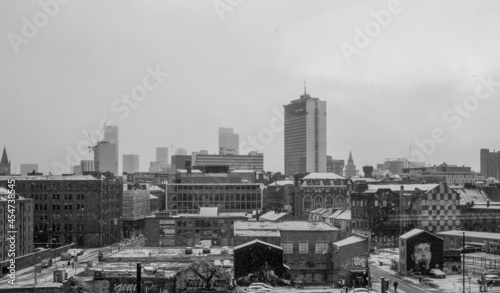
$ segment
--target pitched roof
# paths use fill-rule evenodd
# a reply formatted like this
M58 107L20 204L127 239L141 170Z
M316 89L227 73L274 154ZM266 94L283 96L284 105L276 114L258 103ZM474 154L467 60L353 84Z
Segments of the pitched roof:
M275 248L281 250L283 250L283 248L279 246L274 245L266 242L255 239L255 240L250 241L246 243L239 245L235 247L234 246L234 250L240 249L244 247L259 243L260 244L261 244Z
M311 179L345 179L345 178L334 173L310 173L310 174L306 176L303 178L304 180Z
M437 238L441 238L429 232L420 229L416 229L416 228L398 237L401 239L408 239L420 234L423 233L429 234Z
M489 199L487 195L481 190L473 188L460 188L450 187L454 190L457 191L460 195L460 204L464 205L467 201L468 202L474 201L474 203L486 203Z
M363 193L371 193L376 192L381 189L388 189L394 192L399 192L401 188L401 186L403 186L405 191L414 191L418 189L422 191L427 192L432 190L441 184L382 184L368 184L368 189Z
M270 211L260 216L260 219L271 221L275 221L280 219L288 214L287 212L281 212L277 213L274 211Z
M290 185L294 185L294 181L290 180L282 180L280 181L276 181L268 185L269 186L281 186Z
M366 241L367 241L367 239L366 237L362 237L357 235L352 235L354 236L351 236L342 240L335 242L332 244L338 247L349 245L355 243Z

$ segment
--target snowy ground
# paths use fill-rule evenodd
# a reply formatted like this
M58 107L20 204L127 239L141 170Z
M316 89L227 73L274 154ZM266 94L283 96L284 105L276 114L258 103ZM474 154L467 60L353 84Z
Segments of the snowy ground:
M471 278L469 280L468 273L465 277L465 292L481 292L480 287L477 281L479 277L475 275L494 264L500 260L500 256L483 253L472 253L466 255L466 266L471 273ZM399 249L389 249L370 255L370 264L380 269L397 277L413 283L419 285L418 276L403 276L391 269L392 260L398 261L399 257ZM425 277L422 280L423 285L430 292L446 292L463 293L463 279L461 274L447 274L446 279L437 279ZM488 292L500 292L500 286L496 286L488 290ZM476 273L472 274L473 269ZM381 267L380 263L384 264Z

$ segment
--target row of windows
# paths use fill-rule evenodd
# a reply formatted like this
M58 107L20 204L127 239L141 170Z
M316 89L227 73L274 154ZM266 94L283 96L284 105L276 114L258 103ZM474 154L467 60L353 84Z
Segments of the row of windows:
M177 210L177 209L181 210L190 209L197 209L201 207L218 207L222 209L231 210L240 210L261 209L261 202L246 202L238 203L232 202L218 203L209 203L204 205L202 204L187 202L177 202L175 203L169 203L169 209Z
M193 185L178 185L176 186L175 187L175 191L180 190L257 190L259 186L255 185L240 185L236 186L228 185L199 185L201 186Z
M36 200L48 200L48 194L32 194L31 197L32 198ZM63 194L64 196L64 200L73 200L73 194ZM52 194L52 200L61 200L61 194ZM83 194L76 194L76 200L85 200L85 195Z
M55 232L67 231L68 232L73 232L73 225L70 223L64 223L64 226L59 223L53 223L52 226L52 231ZM40 224L35 224L34 227L34 232L44 232L48 231L49 224L47 223L44 223ZM76 224L76 227L77 231L84 231L84 224ZM63 228L62 230L60 229Z
M315 243L314 250L314 254L323 254L329 250L329 246L328 243ZM294 254L294 242L285 242L280 244L283 249L283 253L286 254ZM298 249L298 253L301 254L309 254L309 243L307 242L299 242L297 247L295 247L295 249Z
M35 206L34 210L48 210L48 205L46 204L35 204ZM71 203L65 203L63 208L65 209L63 210L73 210L73 204ZM61 210L61 204L52 204L52 209L53 211L57 210ZM84 204L76 204L76 210L84 210Z
M175 201L246 201L252 201L261 200L261 194L178 194L171 196L170 200Z
M305 181L307 186L314 185L323 185L327 186L336 185L344 185L344 181L342 180L323 179L306 179Z

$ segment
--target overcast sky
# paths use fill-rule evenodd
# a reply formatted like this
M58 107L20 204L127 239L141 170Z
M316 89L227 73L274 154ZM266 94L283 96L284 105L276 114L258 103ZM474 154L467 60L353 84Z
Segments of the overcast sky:
M414 159L422 158L429 164L453 163L479 169L479 152L481 148L500 149L499 137L500 119L500 1L298 1L294 0L140 1L11 1L0 1L0 89L2 113L0 117L0 144L6 146L14 174L18 172L20 163L39 163L39 171L58 173L80 159L93 159L85 148L88 141L85 133L98 128L101 121L108 119L120 129L120 170L122 154L140 154L140 170L146 172L157 146L181 147L190 152L203 149L215 154L218 147L218 127L231 127L239 134L241 143L246 142L245 150L252 148L251 137L255 137L254 149L264 152L266 171L283 171L283 134L280 117L285 105L302 94L305 79L309 95L327 101L327 153L337 159L346 159L351 149L357 168L382 162L387 158L408 157L412 146ZM134 95L138 101L122 99L123 95Z

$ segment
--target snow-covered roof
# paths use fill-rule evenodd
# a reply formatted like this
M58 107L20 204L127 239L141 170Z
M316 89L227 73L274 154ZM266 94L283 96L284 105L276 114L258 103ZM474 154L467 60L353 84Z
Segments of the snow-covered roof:
M416 229L416 228L398 237L401 239L408 239L413 237L422 233L425 233L433 236L437 238L440 238L429 232L420 229Z
M200 207L199 215L205 217L217 217L218 215L218 207Z
M234 170L229 173L238 173L251 174L249 173L253 174L257 171L255 170Z
M281 212L277 213L274 211L270 211L266 213L261 215L260 218L260 219L272 221L275 221L287 215L289 213L285 212Z
M403 186L405 191L414 191L418 189L422 191L427 192L434 189L435 188L441 184L382 184L368 184L368 189L364 192L367 193L375 192L381 189L388 189L394 192L399 192L401 188L401 186Z
M487 239L491 240L500 241L500 233L483 232L469 231L455 230L451 230L449 231L439 232L435 233L440 236L446 236L463 237L463 233L465 232L465 236L469 238L474 238Z
M153 185L149 187L148 186L147 190L154 191L164 191L163 189L155 185Z
M282 180L280 181L276 181L268 185L269 186L279 186L290 185L294 185L294 182L291 180Z
M246 237L281 237L279 230L236 230L235 228L234 233L235 236Z
M339 220L351 220L351 210L343 210L341 214L335 217L334 219Z
M193 174L201 174L204 173L200 170L196 169L192 169L191 172ZM177 169L177 172L181 174L187 174L187 170L185 169Z
M338 247L349 245L360 242L367 241L367 238L355 235L351 236L342 240L333 243L333 245L334 245Z
M236 221L234 224L234 230L240 229L257 230L271 230L276 229L282 231L301 231L305 232L310 231L339 231L340 229L332 226L324 222L295 221L274 222L264 221L266 222L256 221Z
M334 173L311 173L309 174L302 179L308 180L307 179L345 179L345 178L341 176Z
M27 175L29 176L0 176L0 180L6 180L10 179L19 180L97 180L96 178L90 175L70 175L66 176L58 175L37 175L31 176ZM104 176L101 178L105 178Z

